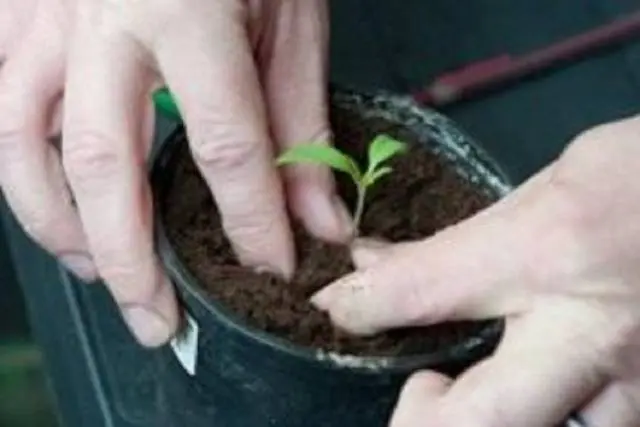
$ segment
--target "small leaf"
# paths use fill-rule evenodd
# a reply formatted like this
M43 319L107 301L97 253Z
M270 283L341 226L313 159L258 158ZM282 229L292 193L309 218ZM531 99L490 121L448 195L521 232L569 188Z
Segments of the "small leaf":
M367 187L372 185L376 182L381 178L393 172L393 168L386 166L375 170L366 174L363 180Z
M369 148L369 160L368 171L375 171L379 165L394 156L403 152L407 151L407 145L386 135L380 135L374 139Z
M293 147L281 155L277 160L278 166L290 164L303 163L309 163L322 164L346 173L350 175L356 182L360 181L362 175L359 167L353 159L332 146L320 144L301 144Z

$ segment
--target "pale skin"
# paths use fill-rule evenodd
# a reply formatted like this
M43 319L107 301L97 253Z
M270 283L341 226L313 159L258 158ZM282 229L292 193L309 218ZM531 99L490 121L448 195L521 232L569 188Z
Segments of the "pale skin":
M125 0L36 0L26 1L0 0L3 18L15 23L0 44L0 57L6 58L0 77L0 181L7 200L28 233L86 282L103 277L137 339L146 346L160 346L173 335L179 322L174 293L153 251L151 201L144 163L150 145L153 116L150 93L162 85L169 85L176 97L190 137L192 153L221 210L225 229L240 260L246 265L288 276L294 271L295 259L287 210L300 219L310 232L326 240L345 242L352 232L348 212L335 194L332 176L325 168L305 166L290 169L285 177L274 167L274 155L295 143L329 139L325 97L327 30L326 6L322 0L293 1ZM46 139L62 127L62 157Z
M153 252L150 198L143 162L149 147L153 117L148 95L156 88L167 83L176 95L188 129L194 156L223 214L224 225L241 260L248 265L289 275L296 266L287 211L300 218L309 230L326 240L345 241L352 230L343 206L335 197L331 174L324 168L302 166L281 177L273 164L273 156L294 143L327 136L325 85L327 26L326 7L321 0L244 1L170 0L0 0L0 177L3 193L20 222L31 236L85 281L103 277L139 342L152 347L165 343L175 332L179 317L172 289ZM507 334L496 354L454 381L432 372L417 373L406 385L389 425L398 427L447 426L502 427L551 427L578 408L590 426L638 427L640 423L640 205L640 182L637 178L640 155L640 118L628 118L581 133L558 159L503 200L474 217L427 240L394 245L358 240L352 248L358 270L317 294L312 302L329 313L336 324L359 335L387 329L457 319L507 318ZM62 160L47 137L62 132Z
M354 333L366 335L387 329L413 325L423 325L449 320L485 319L506 316L507 332L496 354L454 381L432 372L418 373L407 383L390 426L395 427L419 427L426 418L431 426L497 426L552 427L571 411L579 408L590 426L638 427L640 421L640 223L635 219L640 213L640 182L635 178L640 152L640 116L595 128L579 136L558 159L503 200L474 217L423 241L390 245L361 241L354 246L353 255L359 271L330 285L312 298L316 305L328 311L335 323Z

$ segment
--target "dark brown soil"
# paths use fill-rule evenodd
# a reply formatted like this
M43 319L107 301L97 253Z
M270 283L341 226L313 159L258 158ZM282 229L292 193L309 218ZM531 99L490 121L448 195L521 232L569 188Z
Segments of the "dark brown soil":
M168 235L182 260L206 288L209 294L254 326L304 345L344 353L364 355L392 355L432 351L453 345L478 331L484 325L479 323L458 323L396 331L365 339L347 335L334 328L327 317L313 308L308 299L315 291L353 270L345 248L325 244L310 237L300 228L296 229L299 265L293 281L289 283L267 274L258 274L238 264L222 231L218 213L206 186L198 174L183 143L176 173L163 207ZM441 229L471 215L491 203L490 198L472 187L449 166L427 150L416 145L410 153L394 160L394 173L379 183L370 194L361 230L362 235L395 241L429 236ZM411 143L416 138L393 124L379 121L367 122L351 113L334 111L332 121L337 146L363 159L364 147L376 134L384 132ZM338 176L339 189L349 206L353 206L354 192L351 184L344 176Z

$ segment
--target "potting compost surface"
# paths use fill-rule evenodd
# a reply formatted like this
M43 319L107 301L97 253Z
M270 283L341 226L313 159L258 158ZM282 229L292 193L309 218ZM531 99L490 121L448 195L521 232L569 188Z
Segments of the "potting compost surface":
M194 166L184 140L178 155L177 168L163 206L165 224L170 241L175 245L178 255L211 296L254 326L302 345L346 354L365 355L393 355L429 352L447 348L477 333L485 325L477 322L461 322L393 331L368 338L351 336L334 327L327 316L309 304L309 298L321 288L353 270L347 248L324 243L311 237L299 226L294 226L298 255L297 270L292 280L287 282L269 274L260 274L239 265L223 232L218 212L207 187ZM360 235L396 241L426 237L473 214L491 203L491 198L475 188L463 178L448 164L419 144L411 144L411 151L391 161L394 172L380 181L369 193ZM364 119L351 112L333 109L331 116L335 145L363 162L366 158L366 146L378 133L386 133L409 143L416 142L416 137L399 125L379 119ZM354 206L355 192L349 178L339 174L337 178L339 191L349 206Z

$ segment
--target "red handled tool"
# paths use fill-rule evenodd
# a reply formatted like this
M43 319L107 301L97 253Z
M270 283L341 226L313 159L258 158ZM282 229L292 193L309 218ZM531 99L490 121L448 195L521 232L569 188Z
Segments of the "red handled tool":
M436 78L434 82L425 89L421 90L414 94L415 99L423 103L434 106L445 106L464 99L468 99L488 90L494 89L560 65L579 60L600 50L622 44L640 38L640 10L627 17L595 29L525 55L516 57L506 54L471 64L462 68Z

